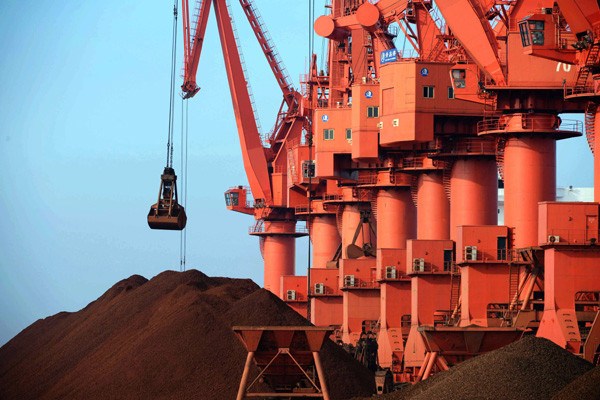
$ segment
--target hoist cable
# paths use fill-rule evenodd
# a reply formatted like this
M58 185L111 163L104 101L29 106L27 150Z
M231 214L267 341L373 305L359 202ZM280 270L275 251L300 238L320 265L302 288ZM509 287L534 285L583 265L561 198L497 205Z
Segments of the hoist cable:
M168 131L167 154L167 167L172 168L173 154L173 134L174 118L175 74L176 57L177 39L177 33L178 1L174 0L173 13L173 23L172 48L170 90L169 112Z
M188 179L188 114L188 102L182 98L182 107L181 130L181 159L182 167L181 165L183 188L182 192L183 196L183 208L187 207ZM184 228L180 234L180 271L186 271L187 246L187 228ZM186 105L184 107L184 100Z
M307 210L308 210L306 225L308 232L307 261L307 291L308 297L310 297L312 292L311 281L311 254L312 250L311 243L311 232L312 186L312 180L314 167L312 159L312 145L313 139L312 126L310 120L306 123L307 131L307 136L309 152L308 168L308 175L309 181L307 197L308 206ZM311 62L312 63L314 47L314 36L313 32L314 28L314 0L308 0L308 38L309 56L308 60L309 70L309 77L312 70ZM307 302L307 319L311 321L311 302L309 298ZM312 91L309 84L309 99Z

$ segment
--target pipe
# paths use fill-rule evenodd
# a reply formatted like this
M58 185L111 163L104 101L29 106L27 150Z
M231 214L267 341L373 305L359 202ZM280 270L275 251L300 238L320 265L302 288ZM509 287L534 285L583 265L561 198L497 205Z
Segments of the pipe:
M443 184L443 173L440 171L432 171L421 174L418 178L417 189L417 239L442 240L450 238L450 204L445 192Z
M495 159L469 157L471 158L458 159L453 163L450 180L451 192L450 209L451 239L457 241L457 226L466 225L497 225L498 200L497 189L497 169Z
M429 359L431 358L431 354L430 352L426 352L423 362L419 370L419 372L415 381L416 382L422 381L421 380L425 372L425 370L429 363Z
M554 201L556 196L556 139L552 137L531 137L521 136L507 138L504 150L504 167L505 225L515 228L514 233L514 248L520 248L538 246L538 203L544 201Z
M435 364L436 359L438 354L437 352L432 352L428 363L426 368L422 379L424 380L428 378L430 376L432 369Z
M281 277L287 275L294 275L295 263L295 238L293 234L295 231L295 221L269 221L265 223L265 233L263 247L264 269L264 288L282 298L281 287Z
M345 204L342 214L342 232L341 236L342 244L342 256L344 259L348 259L347 250L348 245L352 244L358 227L361 223L361 213L358 205L354 204ZM371 240L369 227L363 225L354 244L360 247L362 247L364 243L370 243Z
M328 261L332 260L339 246L341 239L337 228L336 217L335 215L320 215L311 217L311 222L309 225L311 241L313 248L313 257L312 268L325 268Z
M387 249L406 249L406 240L416 238L416 211L408 186L401 188L391 188L379 190L377 194L377 236L378 248Z
M530 298L536 283L538 274L539 271L537 267L535 268L534 268L530 275L530 280L531 280L522 298L523 298L523 303L521 308L520 311L524 311L528 307Z

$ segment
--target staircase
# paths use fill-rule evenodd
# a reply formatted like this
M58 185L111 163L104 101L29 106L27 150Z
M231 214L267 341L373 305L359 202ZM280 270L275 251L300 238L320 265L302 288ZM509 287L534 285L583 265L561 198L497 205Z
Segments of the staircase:
M371 214L375 220L376 222L377 218L377 199L375 198L370 202L371 208Z
M592 102L589 102L586 108L585 113L584 121L587 141L591 151L594 155L595 129L595 117L598 105Z
M296 184L299 182L298 177L296 165L293 148L289 148L287 152L288 163L288 167L290 175L291 175L291 183Z
M453 264L451 267L451 273L450 308L451 314L449 322L448 320L449 325L455 325L459 321L460 317L460 274L457 267Z
M600 44L597 43L592 46L589 51L587 56L585 65L580 68L574 89L574 93L583 93L587 91L586 84L592 67L596 65L598 61L600 50Z
M446 196L449 201L450 201L451 197L451 185L450 183L451 177L452 161L449 161L446 166L446 167L443 171L443 185Z
M501 178L502 179L504 179L503 173L504 159L504 153L506 141L506 138L502 137L498 137L496 141L496 159L498 171Z

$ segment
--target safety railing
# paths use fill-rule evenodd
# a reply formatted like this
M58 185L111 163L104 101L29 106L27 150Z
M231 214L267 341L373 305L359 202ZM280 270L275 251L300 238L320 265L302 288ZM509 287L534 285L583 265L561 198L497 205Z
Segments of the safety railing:
M502 262L528 262L530 261L523 252L516 249L482 248L478 246L465 246L462 250L462 260L465 262L473 261L482 262L495 262L493 263Z
M448 151L442 149L442 152L457 153L487 154L495 154L496 148L495 141L491 140L487 140L479 138L465 138L453 143L449 148Z
M477 127L478 133L493 131L519 131L523 130L530 131L539 131L556 130L580 133L583 131L583 123L580 121L567 119L563 120L559 117L551 115L519 114L511 114L511 115L489 118L478 122Z
M402 159L402 167L406 169L422 168L424 164L424 158L422 157L409 157Z
M432 263L422 258L414 258L411 270L412 273L429 273L446 272L450 273L453 264L452 261L444 261L441 265Z
M308 228L304 226L296 227L293 232L281 231L276 230L267 232L267 228L265 225L263 220L259 220L253 225L248 228L248 234L267 233L271 233L275 235L280 234L308 234Z
M587 86L582 86L564 87L564 97L580 95L591 95L595 94L595 90L593 86L591 85L585 85Z
M327 194L323 196L324 201L339 201L343 200L343 196L338 194Z
M358 180L358 184L361 185L373 185L377 183L377 172L375 171L359 171Z
M355 289L362 288L380 288L380 283L375 280L365 280L357 277L356 276L352 282L345 280L344 280L343 284L343 288L350 288L348 289L357 288Z

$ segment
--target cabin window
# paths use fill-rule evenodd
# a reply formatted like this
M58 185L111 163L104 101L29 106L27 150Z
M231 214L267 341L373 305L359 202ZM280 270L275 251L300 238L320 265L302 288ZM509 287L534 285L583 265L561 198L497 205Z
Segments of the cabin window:
M544 45L544 21L529 21L529 27L531 34L531 41L533 45Z
M529 34L529 30L528 27L527 22L521 22L523 23L519 23L520 36L521 36L522 44L523 48L531 45Z
M334 129L324 129L324 140L333 140L334 138Z
M346 128L346 140L352 140L352 129L350 128Z
M454 93L454 88L452 87L448 87L448 99L453 99L455 98Z
M239 193L237 192L228 192L226 193L225 194L226 206L238 206L239 204Z

